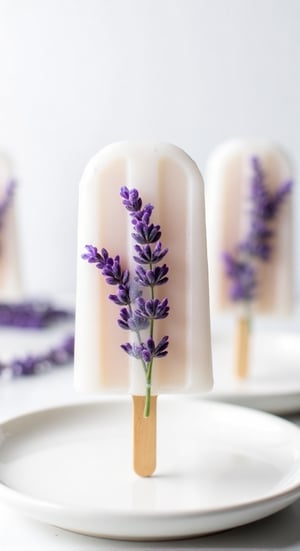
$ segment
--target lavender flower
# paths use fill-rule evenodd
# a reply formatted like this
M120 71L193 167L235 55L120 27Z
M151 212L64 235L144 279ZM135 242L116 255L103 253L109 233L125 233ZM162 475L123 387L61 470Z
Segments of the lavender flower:
M160 239L161 235L160 227L159 225L149 224L149 225L143 221L136 221L135 227L135 232L132 233L132 236L135 241L141 245L152 244L156 242Z
M117 294L115 295L110 294L108 297L111 300L117 305L122 306L129 305L135 302L137 298L141 296L142 292L140 288L136 284L132 284L132 282L130 282L125 285L123 284L119 285Z
M157 299L151 299L146 301L142 297L137 300L138 309L136 311L140 316L149 319L163 319L167 317L169 313L168 299L166 298L161 301Z
M130 190L125 186L123 186L120 191L120 195L123 199L123 204L129 212L134 212L141 211L142 203L142 201L137 190L135 189Z
M162 242L157 242L153 250L149 244L143 246L135 245L135 250L139 255L133 257L136 263L141 264L155 264L161 261L168 252L168 248L162 249Z
M64 338L64 339L60 344L46 352L35 355L31 354L24 357L16 358L6 363L0 361L0 376L4 378L16 378L22 376L29 376L39 374L45 371L49 371L50 367L59 367L68 364L72 361L74 354L74 336L71 335Z
M142 358L143 358L145 362L149 362L153 360L153 358L157 357L158 358L164 357L168 354L167 349L169 343L168 338L170 337L166 336L159 341L158 345L155 345L154 339L150 338L145 342L147 343L142 345Z
M106 265L109 260L109 256L107 251L103 248L100 254L97 249L97 248L91 245L87 245L84 247L88 250L82 256L82 258L86 260L90 263L96 263L96 267L100 269L103 269Z
M19 303L0 303L0 326L13 327L17 327L29 329L40 329L51 326L52 324L62 320L72 318L74 314L72 311L60 308L57 307L48 302L34 301L26 301Z
M146 271L143 267L139 266L136 269L136 281L141 285L145 287L153 287L158 285L162 285L168 282L168 278L164 276L168 273L168 268L165 264L162 266L156 266L153 271L152 269Z
M156 345L153 338L154 332L154 321L168 317L169 307L167 298L160 300L155 297L155 288L168 282L168 268L166 264L158 265L168 252L168 248L163 248L160 241L161 235L160 225L156 225L151 222L151 217L154 207L149 204L143 206L139 193L136 189L129 190L125 185L120 191L123 204L130 214L133 228L132 237L136 243L134 248L135 252L133 258L136 264L135 271L132 276L127 269L122 268L119 254L112 259L106 249L102 249L100 254L94 245L86 245L86 253L81 256L90 263L96 264L108 284L117 286L117 293L109 295L109 299L121 308L119 314L118 324L120 328L134 333L138 342L121 344L121 348L128 354L141 361L145 375L146 387L146 394L144 416L148 417L150 413L151 383L153 362L154 358L161 358L167 355L168 351L169 339L165 335ZM148 288L151 296L147 299L143 298L143 288ZM142 337L142 332L149 329L149 336L145 342Z
M271 258L272 252L272 241L275 236L274 225L274 221L283 203L286 196L291 192L293 182L289 181L282 183L277 190L273 193L268 190L265 181L265 176L258 158L254 157L251 160L253 172L250 184L250 199L251 203L250 218L250 227L245 240L238 244L234 253L225 252L222 256L226 275L231 279L231 285L229 290L230 298L234 301L242 301L249 302L254 299L258 285L255 268L254 269L253 260L267 262Z
M234 301L244 300L247 301L251 301L254 297L255 290L257 285L254 268L248 262L238 260L228 253L224 253L223 258L226 275L233 280L230 289L230 298Z
M138 311L132 311L123 307L120 311L120 319L118 321L119 326L123 329L133 331L138 333L144 329L148 328L149 324L149 320L141 315Z
M106 264L102 269L102 273L105 277L106 282L111 285L126 285L129 280L129 270L122 270L120 263L120 257L116 256L113 260L109 258Z

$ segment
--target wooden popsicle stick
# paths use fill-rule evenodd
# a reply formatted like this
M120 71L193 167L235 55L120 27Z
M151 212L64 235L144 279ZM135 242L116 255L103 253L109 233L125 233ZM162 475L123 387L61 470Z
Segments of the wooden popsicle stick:
M237 322L236 329L235 339L234 362L234 371L236 378L243 379L247 378L249 370L249 339L250 335L249 326L249 320L246 318L239 318Z
M150 416L145 418L144 414L145 396L135 395L133 397L133 462L134 470L139 476L146 477L151 476L155 470L156 466L156 414L157 396L151 396L150 412Z

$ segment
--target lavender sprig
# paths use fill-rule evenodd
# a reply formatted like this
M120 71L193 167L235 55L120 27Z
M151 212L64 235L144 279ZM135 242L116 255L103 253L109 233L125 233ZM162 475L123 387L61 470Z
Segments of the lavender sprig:
M153 362L155 358L161 358L166 356L168 352L169 338L165 335L157 344L154 339L154 321L166 318L169 313L168 298L160 300L155 297L155 288L168 282L168 268L166 264L158 265L168 252L168 248L163 248L160 241L161 235L161 227L150 222L154 206L148 204L143 207L143 203L136 188L131 190L124 186L120 191L123 204L131 216L131 221L133 228L132 237L135 242L133 259L136 264L133 276L128 269L122 269L119 254L112 259L106 249L102 248L101 253L92 245L86 245L86 251L81 257L94 265L101 271L107 284L117 286L117 294L111 294L107 297L117 305L121 307L118 322L119 327L135 334L136 342L121 344L121 348L128 354L141 361L145 376L146 388L144 415L147 418L150 414L150 405ZM149 332L147 340L143 340L142 333L145 329ZM143 289L147 289L149 294L148 298L143 297Z
M274 222L283 203L286 197L291 191L293 183L290 181L285 182L273 193L268 190L265 180L265 175L262 169L260 161L256 156L251 159L252 171L252 176L250 184L250 194L249 198L251 202L250 217L250 225L248 233L245 239L238 243L234 253L224 252L222 258L226 275L231 279L231 285L229 290L230 298L234 301L242 301L249 305L251 301L255 298L258 286L257 276L253 261L255 260L265 262L269 261L272 255L272 242L275 236L274 226Z
M39 374L48 371L52 367L59 367L68 364L72 361L74 354L74 336L71 335L64 338L64 340L58 345L50 349L49 351L35 355L33 354L22 357L17 357L10 361L6 362L0 361L0 377L4 379L11 378L15 378L23 376L29 376Z
M13 327L17 327L27 329L41 329L47 327L59 321L72 318L74 314L72 311L57 307L49 302L33 301L26 301L19 303L0 303L0 326Z

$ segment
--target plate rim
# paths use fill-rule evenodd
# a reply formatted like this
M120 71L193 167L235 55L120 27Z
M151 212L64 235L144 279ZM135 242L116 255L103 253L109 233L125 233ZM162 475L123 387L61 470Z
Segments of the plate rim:
M113 509L102 507L93 508L93 514L99 515L108 514L125 518L151 518L152 520L171 517L201 517L231 513L251 509L255 506L262 506L282 500L290 499L294 501L300 493L300 479L299 482L274 494L252 499L243 503L219 506L215 508L175 510L158 510L154 512L150 509L137 510L125 512L121 509ZM97 399L71 402L33 410L12 417L1 422L0 429L11 423L20 422L31 417L38 419L40 415L50 415L62 411L96 406L113 403L128 403L130 397L102 396ZM68 504L62 504L35 497L14 489L3 483L0 478L0 495L14 503L21 501L24 506L28 501L32 507L45 507L66 512L78 513L83 510L85 515L90 509ZM246 415L262 417L266 417L276 424L286 425L290 431L295 433L299 440L299 452L300 450L300 427L288 420L278 417L271 413L229 403L229 404L212 400L200 401L203 406L231 410L242 410ZM184 401L188 401L196 405L200 400L192 396L179 398ZM166 402L171 401L177 401L175 396L167 398ZM300 456L299 458L299 473L300 471ZM0 442L0 456L2 443Z

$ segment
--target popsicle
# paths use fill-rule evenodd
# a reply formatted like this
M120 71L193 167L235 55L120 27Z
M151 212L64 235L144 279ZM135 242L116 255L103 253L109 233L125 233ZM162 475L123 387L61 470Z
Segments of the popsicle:
M125 392L134 396L134 465L137 473L147 477L155 468L155 408L157 395L164 393L195 393L211 389L212 381L206 240L203 181L196 164L180 149L172 145L131 142L123 142L109 145L90 160L80 182L79 200L77 288L75 336L75 388L82 392ZM155 323L154 338L156 343L169 336L168 354L153 363L151 386L151 407L149 420L143 416L145 396L149 390L149 381L145 383L145 374L139 359L125 353L120 345L128 340L128 332L124 332L116 322L119 309L107 298L111 290L99 270L81 258L86 245L107 249L112 258L119 254L123 268L128 269L134 281L138 270L132 258L137 253L132 236L134 228L130 214L124 207L124 196L136 189L145 206L152 205L151 223L161 226L162 251L168 248L167 256L157 266L168 265L168 283L155 287L155 299L161 301L168 298L169 315ZM143 454L141 448L149 451ZM143 295L147 288L142 287Z
M8 158L4 154L0 153L0 300L15 300L19 298L21 294L21 283L18 246L17 231L14 202L14 177L12 164Z
M238 377L245 378L248 372L249 344L249 320L254 315L285 315L291 313L293 304L292 208L291 193L292 181L292 169L290 161L279 146L264 140L236 140L222 144L210 157L207 169L208 229L209 267L212 311L216 313L234 310L238 318L236 337L235 372Z

